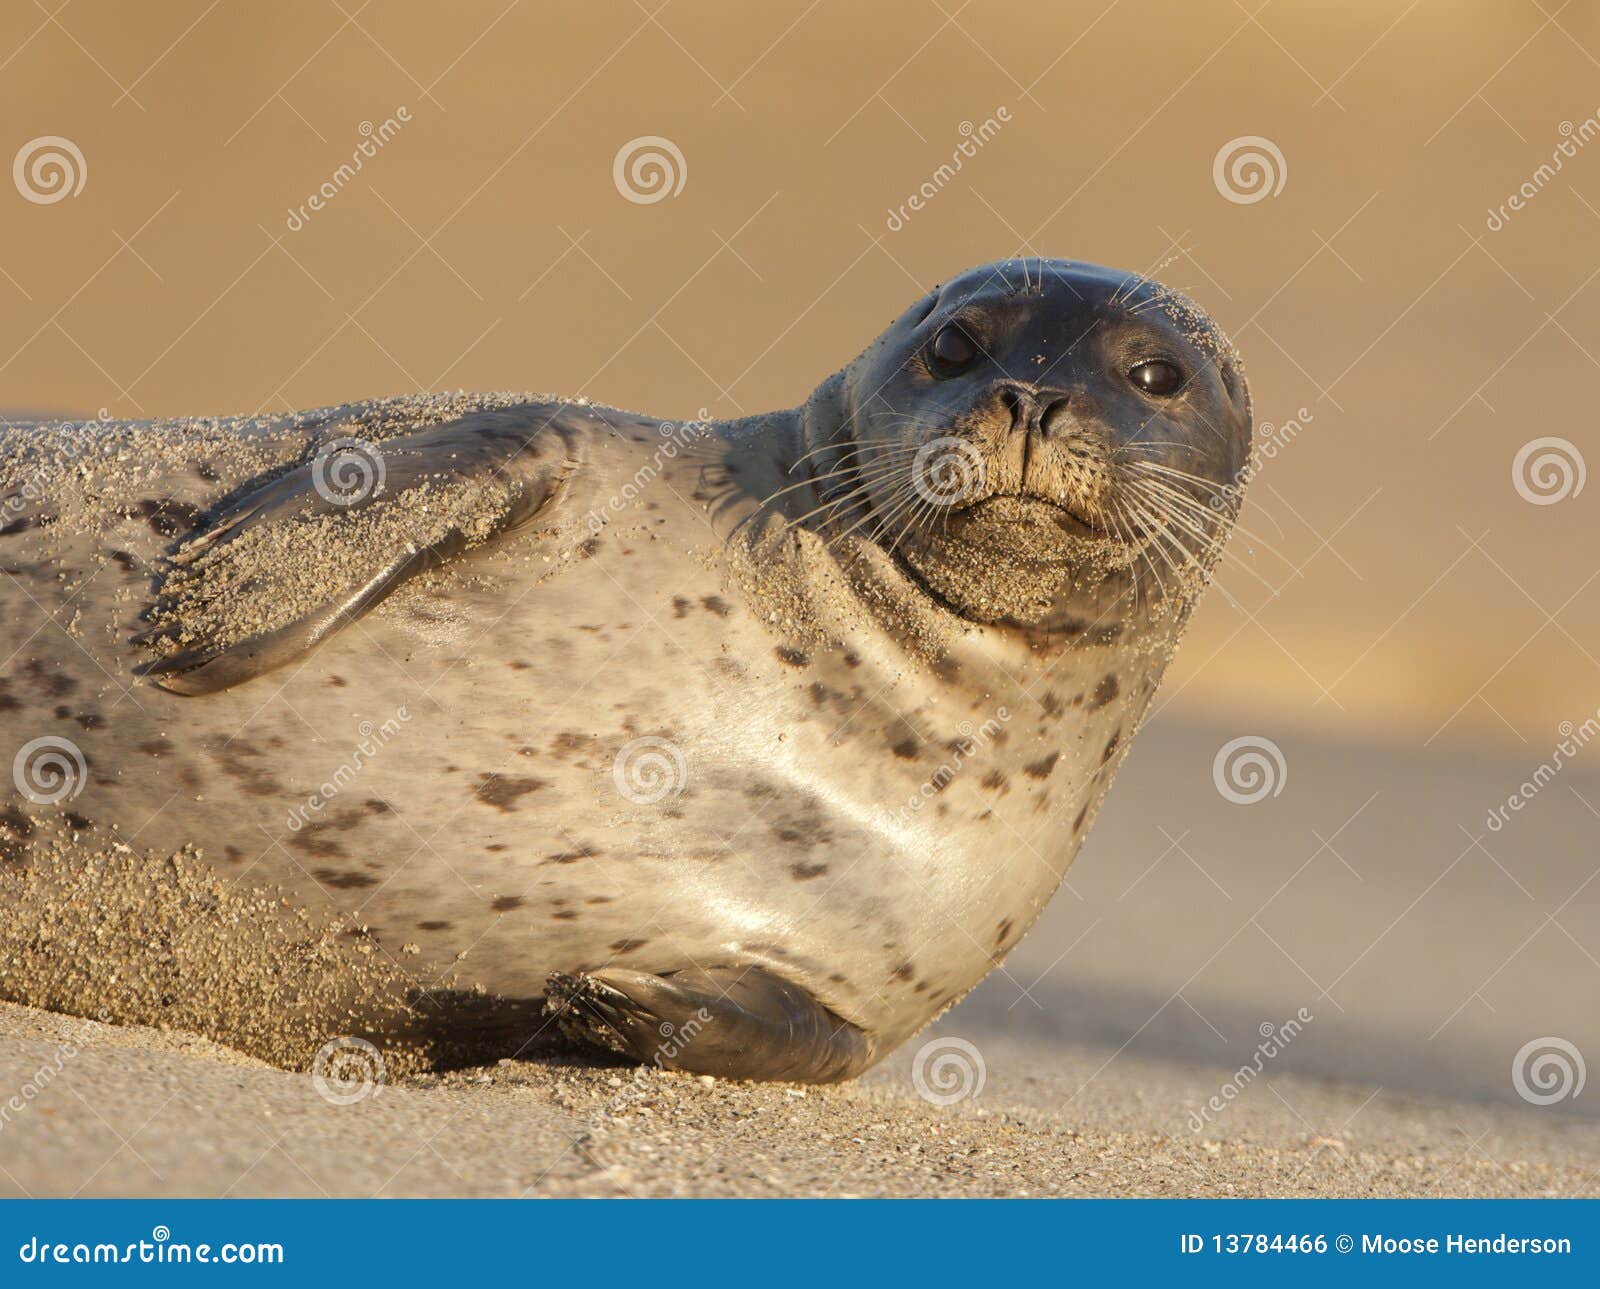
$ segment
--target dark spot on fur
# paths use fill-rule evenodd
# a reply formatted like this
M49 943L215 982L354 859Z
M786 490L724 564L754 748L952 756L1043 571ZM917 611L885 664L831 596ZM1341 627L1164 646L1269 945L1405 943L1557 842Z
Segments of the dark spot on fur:
M603 547L598 537L591 536L578 545L577 549L582 558L592 558Z
M329 675L326 679L325 683L331 687L346 687L347 683L345 679L336 675Z
M550 855L546 857L545 863L568 864L595 856L598 852L593 848L587 845L581 845L574 849Z
M996 769L986 774L981 781L983 787L990 790L1005 792L1009 781L1003 771Z
M145 499L138 503L134 513L145 519L153 532L164 538L170 538L193 528L199 515L198 509L193 505L171 499Z
M366 798L363 803L363 808L370 814L378 815L391 813L392 809L387 802L377 798Z
M355 889L377 885L377 879L367 874L355 871L342 871L326 868L315 870L315 877L325 885L339 889Z
M220 477L216 470L207 462L197 462L194 468L194 472L198 478L207 483L220 482Z
M507 912L521 907L525 901L519 896L498 896L491 901L491 909L496 912Z
M996 942L997 946L1004 944L1008 937L1014 925L1012 919L1006 918L1000 922L997 929Z
M1121 733L1120 729L1113 733L1105 746L1102 756L1102 764L1108 762L1112 757L1119 744Z
M859 655L852 651L846 651L843 655L843 660L847 666L853 669L859 667L862 661Z
M420 921L417 925L419 929L427 931L438 931L449 930L451 927L451 923L447 921L432 920Z
M831 973L828 979L832 982L842 984L847 983L847 977L840 973Z
M562 732L552 738L550 748L551 754L558 758L564 758L582 750L588 745L591 740L583 735L573 732Z
M1088 807L1086 804L1080 811L1076 817L1073 824L1073 829L1074 833L1081 831L1083 827L1088 811Z
M593 896L587 898L584 902L588 905L601 905L613 902L612 897L604 896Z
M918 746L915 740L909 737L892 744L892 750L895 756L907 760L915 760L918 754Z
M609 946L611 950L620 955L631 953L648 944L648 940L625 938L612 942Z
M810 658L804 651L785 646L779 646L774 649L774 654L779 660L787 665L799 668L809 665Z
M692 608L692 602L684 596L675 596L672 601L675 618L681 619L687 616Z
M913 964L909 962L904 962L897 968L893 974L893 978L903 981L911 981L914 977L915 973Z
M544 786L546 781L532 777L520 777L486 773L480 773L478 786L473 791L473 796L480 802L506 813L517 811L520 798Z
M1024 767L1024 773L1032 778L1040 780L1047 778L1052 772L1059 758L1059 750L1049 754L1043 758Z
M829 872L827 864L802 862L792 865L790 871L795 881L805 881L814 879Z
M576 910L566 909L561 909L553 912L549 915L551 920L575 920L580 916Z
M43 693L52 697L64 697L78 688L78 681L65 673L53 672L39 659L33 659L26 664L25 670L39 686Z
M1065 709L1061 699L1053 690L1047 690L1041 698L1041 707L1047 717L1056 718L1063 714Z
M1095 688L1093 698L1089 705L1089 710L1097 710L1105 706L1118 696L1119 690L1119 684L1117 678L1114 674L1106 674Z
M170 750L169 745L160 740L152 739L137 744L137 750L154 757L160 757Z
M504 844L498 843L487 844L484 848L487 853L500 853L505 851L509 848Z
M123 550L119 550L111 553L110 559L117 563L126 571L134 571L137 566L137 561L131 553Z
M86 817L75 812L67 812L63 817L69 827L76 831L81 832L89 830L92 826L92 822Z
M310 856L321 858L345 857L347 853L340 843L324 834L334 829L334 825L324 822L320 822L306 826L288 841L289 846Z
M702 597L701 603L705 610L714 614L719 617L726 618L732 614L732 607L720 597L715 595Z

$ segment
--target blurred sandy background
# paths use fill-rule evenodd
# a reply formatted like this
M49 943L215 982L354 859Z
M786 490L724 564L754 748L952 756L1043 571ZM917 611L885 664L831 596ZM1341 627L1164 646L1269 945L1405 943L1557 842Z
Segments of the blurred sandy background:
M1201 609L1146 732L1064 894L1018 956L944 1026L976 1038L1002 1030L1231 1066L1251 1054L1257 1027L1308 1007L1319 1019L1275 1065L1400 1092L1516 1101L1509 1070L1521 1043L1553 1034L1600 1063L1599 746L1585 750L1500 832L1484 821L1600 703L1600 482L1546 505L1518 494L1512 462L1530 439L1558 435L1599 468L1591 393L1600 363L1600 11L1575 2L1159 0L712 3L338 0L49 1L0 9L0 162L40 135L71 138L88 165L81 194L41 205L0 184L0 408L128 417L298 408L428 388L528 389L580 395L673 418L791 405L856 352L917 293L967 265L1022 251L1154 271L1210 308L1245 352L1259 422L1301 428L1261 470L1218 586ZM1272 739L1286 757L1281 792L1249 807L1225 801L1212 784L1213 753L1241 735ZM682 192L650 205L624 200L612 178L617 150L645 135L670 138L686 162ZM1212 159L1240 136L1266 136L1283 156L1277 195L1241 204L1218 191ZM297 232L288 217L402 106L411 119ZM920 212L887 220L999 108L1010 118ZM1573 151L1517 213L1488 219L1566 140ZM1594 1086L1550 1110L1600 1114Z

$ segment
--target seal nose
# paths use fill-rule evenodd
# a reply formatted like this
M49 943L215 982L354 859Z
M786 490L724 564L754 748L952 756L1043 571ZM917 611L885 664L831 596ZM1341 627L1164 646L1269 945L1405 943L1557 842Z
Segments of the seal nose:
M1038 432L1046 437L1050 437L1066 414L1069 403L1068 397L1058 391L1038 390L1015 384L1001 386L1000 401L1010 414L1012 433Z

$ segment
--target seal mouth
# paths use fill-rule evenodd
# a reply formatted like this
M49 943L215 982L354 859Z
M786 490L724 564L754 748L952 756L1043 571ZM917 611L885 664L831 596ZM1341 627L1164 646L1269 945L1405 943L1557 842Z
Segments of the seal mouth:
M1122 545L1133 544L1129 537L1108 530L1061 502L1035 493L1005 493L992 495L963 508L963 512L977 518L980 514L986 521L1012 525L1030 525L1047 522L1060 529L1063 535L1080 540L1110 542ZM1142 538L1142 533L1134 532L1132 540Z

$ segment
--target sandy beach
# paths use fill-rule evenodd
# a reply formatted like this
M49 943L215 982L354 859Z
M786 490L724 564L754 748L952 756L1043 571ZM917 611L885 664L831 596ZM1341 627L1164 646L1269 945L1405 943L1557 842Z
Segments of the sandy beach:
M1379 1097L1337 1084L1284 1078L1205 1135L1171 1127L1168 1105L1207 1096L1225 1072L1203 1067L1123 1063L1118 1079L1066 1110L1060 1104L1104 1057L1092 1051L1005 1045L1003 1067L1033 1072L992 1077L979 1095L952 1106L931 1106L912 1087L906 1059L895 1059L856 1084L826 1088L721 1083L690 1076L550 1061L518 1062L402 1081L351 1105L328 1104L307 1076L281 1072L201 1040L147 1029L95 1026L9 1005L0 1008L0 1086L16 1087L60 1067L0 1132L0 1194L13 1195L445 1196L1582 1196L1599 1187L1600 1126L1517 1111ZM75 1055L61 1059L62 1044L79 1036Z

